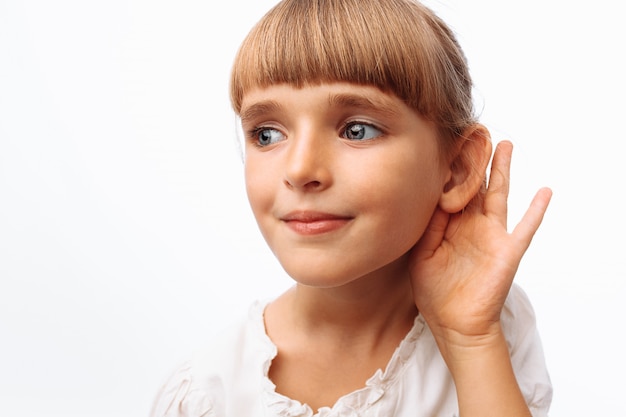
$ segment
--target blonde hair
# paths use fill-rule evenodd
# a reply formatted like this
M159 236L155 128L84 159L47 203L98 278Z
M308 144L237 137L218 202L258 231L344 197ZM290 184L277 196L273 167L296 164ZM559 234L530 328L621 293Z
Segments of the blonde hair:
M283 0L267 13L250 32L243 42L235 59L231 75L230 92L233 109L239 115L243 97L252 88L284 83L299 87L326 82L346 82L375 86L385 92L394 94L424 117L436 124L443 139L443 150L450 149L466 128L475 123L471 93L472 85L465 57L454 35L447 25L425 6L411 0Z

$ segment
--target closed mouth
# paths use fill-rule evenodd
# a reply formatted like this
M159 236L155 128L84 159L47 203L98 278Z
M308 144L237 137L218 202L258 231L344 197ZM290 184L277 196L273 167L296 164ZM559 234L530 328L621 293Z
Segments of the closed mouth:
M286 223L289 228L299 234L304 235L313 235L331 232L342 227L351 221L353 217L314 211L294 211L280 218L281 220Z

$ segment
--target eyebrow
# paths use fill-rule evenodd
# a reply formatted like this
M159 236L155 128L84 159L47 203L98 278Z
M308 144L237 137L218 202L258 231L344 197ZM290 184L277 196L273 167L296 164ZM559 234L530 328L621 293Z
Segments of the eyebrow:
M375 111L377 113L393 117L399 115L399 108L391 102L387 100L376 99L360 95L343 93L330 95L329 100L330 107L331 106L345 107L363 110Z
M273 100L260 101L262 102L255 103L243 109L240 114L240 118L243 123L249 120L253 120L266 115L273 112L279 111L282 107L279 103Z
M330 107L344 107L362 110L373 111L380 114L393 117L400 115L399 109L391 101L372 98L361 95L345 93L329 94L328 102ZM264 100L253 104L243 109L240 114L241 121L245 122L259 118L264 117L268 114L280 111L283 107L276 100Z

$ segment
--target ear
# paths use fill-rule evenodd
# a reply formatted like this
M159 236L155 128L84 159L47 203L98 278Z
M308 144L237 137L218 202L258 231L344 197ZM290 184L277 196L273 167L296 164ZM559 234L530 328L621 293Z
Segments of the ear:
M490 160L492 149L489 131L482 124L474 124L463 132L460 145L452 156L450 163L450 172L439 202L441 209L449 213L457 213L464 209L484 188L487 166Z

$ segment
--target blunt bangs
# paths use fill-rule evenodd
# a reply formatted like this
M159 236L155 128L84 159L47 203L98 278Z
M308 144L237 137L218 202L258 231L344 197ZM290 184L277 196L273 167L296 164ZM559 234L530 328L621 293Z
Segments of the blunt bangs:
M285 0L270 10L250 32L240 47L232 69L230 91L233 109L239 115L243 97L250 89L284 83L299 87L327 82L346 82L374 86L385 92L395 94L409 106L440 126L442 133L457 135L475 120L471 100L471 82L464 56L452 33L429 9L410 0Z

